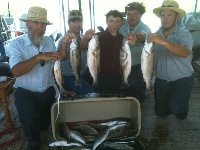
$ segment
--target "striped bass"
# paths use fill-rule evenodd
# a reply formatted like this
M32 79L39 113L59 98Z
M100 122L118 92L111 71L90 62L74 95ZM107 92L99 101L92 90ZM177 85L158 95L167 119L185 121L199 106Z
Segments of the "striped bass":
M146 90L149 91L151 90L152 85L151 81L153 74L153 55L154 57L153 50L153 43L147 43L147 41L145 41L145 44L142 50L141 61L141 68L144 80L146 84Z
M124 39L122 45L122 47L120 55L120 64L123 78L122 83L120 88L123 89L128 88L128 82L127 80L131 70L131 55L130 48L126 39Z
M88 48L87 59L88 67L91 74L93 78L93 87L98 87L98 75L100 72L100 51L98 39L98 35L94 35L90 41L89 42Z
M76 86L82 86L80 79L81 63L81 52L79 40L78 38L73 38L71 43L70 46L70 60L73 72L74 72L76 78L75 85Z
M55 79L59 87L60 93L63 94L61 93L66 93L66 91L63 87L63 82L62 69L62 65L60 61L56 61L54 65L54 73Z

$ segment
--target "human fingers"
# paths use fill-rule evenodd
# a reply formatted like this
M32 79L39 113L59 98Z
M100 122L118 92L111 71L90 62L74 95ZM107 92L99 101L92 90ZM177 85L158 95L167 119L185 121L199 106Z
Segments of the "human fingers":
M95 33L95 30L90 29L86 31L85 34L85 38L89 40L90 40Z
M40 59L45 60L60 60L61 58L60 54L57 52L44 52L46 53L42 53L42 58Z
M137 40L136 35L131 33L132 34L128 34L127 38L128 44L133 45L135 44Z

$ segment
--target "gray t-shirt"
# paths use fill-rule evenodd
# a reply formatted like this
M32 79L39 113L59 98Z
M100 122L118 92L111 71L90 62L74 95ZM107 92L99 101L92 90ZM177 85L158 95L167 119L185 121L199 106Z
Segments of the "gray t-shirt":
M171 52L164 48L164 47L157 44L154 44L154 64L155 74L156 78L157 78L169 81L174 81L178 79L191 76L193 73L193 69L191 64L192 56L192 48L193 42L191 34L186 30L180 27L175 27L174 31L169 35L166 39L176 44L184 46L189 48L191 53L190 54L187 58L183 58L175 55ZM162 32L162 31L161 27L157 32L158 34L164 38L165 38Z

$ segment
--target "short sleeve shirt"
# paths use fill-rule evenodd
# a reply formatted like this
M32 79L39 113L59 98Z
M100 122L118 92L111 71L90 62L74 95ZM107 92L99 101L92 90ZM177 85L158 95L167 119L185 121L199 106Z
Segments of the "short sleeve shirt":
M46 61L45 60L45 65L41 66L39 62L29 73L28 71L28 73L16 78L16 80L14 86L15 88L20 87L21 87L34 92L43 92L49 88L51 86L52 86L56 87L54 78L52 73L55 61L50 60ZM17 64L19 63L27 60L38 54L40 52L56 52L55 44L53 40L49 37L44 36L43 39L43 44L41 44L39 49L34 45L31 43L29 39L27 34L25 34L13 40L10 45L8 53L9 57L10 57L9 62L11 68Z
M141 21L140 21L136 27L132 30L130 32L130 25L128 24L126 24L120 28L119 32L126 38L128 34L133 33L140 33L142 32L146 34L147 36L150 32L151 34L151 31L149 27ZM130 45L131 54L132 62L132 66L139 64L141 64L141 56L143 47L143 43L137 43L134 45Z
M174 31L169 35L166 39L176 44L189 48L190 52L191 52L189 56L187 58L183 58L175 55L174 54L163 47L157 44L154 44L154 64L155 74L157 78L169 81L174 81L178 79L191 76L193 73L193 68L191 64L192 56L192 50L193 42L191 34L186 30L180 27L175 27ZM162 28L160 28L157 32L158 34L164 38L165 38L162 32Z

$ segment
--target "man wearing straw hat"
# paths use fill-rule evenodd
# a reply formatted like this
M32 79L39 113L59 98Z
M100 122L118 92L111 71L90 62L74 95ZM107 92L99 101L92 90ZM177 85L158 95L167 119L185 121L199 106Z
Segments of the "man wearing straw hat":
M155 91L154 95L155 99L155 110L156 114L160 117L165 117L172 113L179 119L186 119L188 113L189 103L190 98L192 89L194 85L193 69L191 64L192 52L192 48L193 42L192 37L190 33L184 29L177 26L177 22L185 15L185 11L179 8L179 6L177 2L173 0L164 0L161 7L156 8L153 10L154 14L160 18L161 22L161 26L156 33L148 34L148 42L154 42L154 66L156 79L155 80L155 86L154 84Z
M40 134L41 130L47 129L50 124L50 112L51 106L55 101L56 93L57 89L52 72L54 65L55 61L61 59L61 58L55 47L54 41L49 37L43 36L46 30L46 26L51 24L47 19L47 10L44 8L34 6L29 9L27 18L19 20L26 22L26 26L28 30L28 33L17 38L12 41L9 48L9 63L12 70L13 76L17 78L14 86L16 90L14 94L15 100L15 104L17 109L24 133L27 137L28 143L27 150L35 150L39 149L40 141Z

